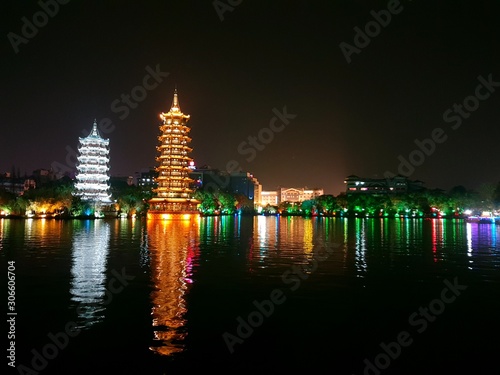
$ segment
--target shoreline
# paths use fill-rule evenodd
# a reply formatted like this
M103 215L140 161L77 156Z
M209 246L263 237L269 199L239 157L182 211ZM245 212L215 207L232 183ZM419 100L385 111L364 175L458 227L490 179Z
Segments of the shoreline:
M305 219L318 218L357 219L392 219L415 220L428 220L432 219L453 220L459 220L469 223L492 224L500 225L500 218L485 218L474 216L459 215L457 216L438 216L426 215L420 216L390 215L385 216L363 215L358 215L354 214L348 215L338 215L334 214L324 215L311 215L289 214L257 214L238 214L200 214L199 217L252 217L263 216L268 217L272 216L277 217L301 217ZM107 215L100 217L95 217L94 215L82 216L70 216L48 215L33 216L19 215L1 215L0 219L19 220L57 220L61 221L80 220L111 220L123 219L127 220L132 219L147 219L146 215L129 216Z

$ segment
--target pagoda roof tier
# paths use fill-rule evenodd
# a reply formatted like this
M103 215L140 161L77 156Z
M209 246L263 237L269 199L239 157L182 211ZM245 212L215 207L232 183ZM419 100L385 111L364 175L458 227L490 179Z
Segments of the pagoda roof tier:
M193 140L192 139L186 135L177 135L167 134L163 134L159 136L158 135L158 140L161 141L164 139L173 138L177 138L183 141L189 142ZM179 142L172 142L175 143L181 143Z
M166 155L161 155L157 157L156 156L156 161L170 161L173 163L177 163L188 162L192 160L187 156L185 156L174 154L168 154Z
M201 202L193 198L191 199L182 198L170 197L155 197L150 199L148 202L151 203L181 203L190 202L196 204Z
M158 151L162 152L158 155L163 155L182 156L187 156L189 148L188 149L178 148L157 148L157 152Z
M173 131L178 130L180 132L188 132L192 129L188 126L184 124L186 123L162 123L160 126L160 130L164 131L168 129L168 128L172 128L176 129Z
M166 112L162 112L160 115L160 117L162 120L166 120L168 118L173 119L180 118L186 120L186 121L190 119L190 115L186 115L181 112L173 112L171 109L171 111L164 113Z
M157 181L161 181L165 180L170 181L184 181L188 182L189 181L193 181L192 179L188 177L178 176L159 176L161 177L157 177Z
M177 172L180 168L182 171L182 169L186 171L186 173L190 172L191 170L190 168L186 166L172 165L161 165L157 167L154 170L158 172L172 170L170 169L175 169Z
M159 146L157 146L157 150L168 148L182 149L183 150L190 151L193 149L189 147L184 145L174 144L163 144Z
M184 190L179 190L169 189L167 190L157 191L158 197L164 197L164 198L168 197L172 198L177 197L185 199L189 199L189 198L192 193L192 191Z
M180 163L185 162L190 162L192 159L187 156L181 157L183 156L175 155L162 155L157 157L156 156L156 161L168 162L168 161ZM186 167L188 167L187 164Z
M186 115L181 112L180 106L178 97L177 90L175 89L172 103L170 111L166 113L162 112L160 115L160 119L164 120L167 118L181 118L187 120L185 121L189 120L190 116L191 115Z

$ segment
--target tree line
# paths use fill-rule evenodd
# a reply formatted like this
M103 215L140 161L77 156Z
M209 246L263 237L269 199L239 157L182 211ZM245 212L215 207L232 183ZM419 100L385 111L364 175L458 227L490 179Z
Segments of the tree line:
M454 217L472 214L478 215L485 211L492 212L500 210L500 182L496 185L485 184L477 191L467 189L463 186L457 186L447 191L440 189L424 189L420 191L401 194L376 195L372 194L352 194L324 195L301 202L282 202L278 204L260 207L245 195L226 191L215 191L209 192L198 188L194 194L194 198L200 201L199 210L202 215L261 214L272 214L310 216L367 216L371 217L394 216L425 217L429 216ZM74 195L74 185L72 180L52 181L35 189L29 189L19 196L13 194L4 189L0 189L0 213L23 216L27 213L57 215L71 217L89 215L93 214L93 206ZM153 195L152 191L139 186L123 184L110 187L114 204L107 208L113 210L118 214L123 214L128 216L145 214L149 208L147 202Z

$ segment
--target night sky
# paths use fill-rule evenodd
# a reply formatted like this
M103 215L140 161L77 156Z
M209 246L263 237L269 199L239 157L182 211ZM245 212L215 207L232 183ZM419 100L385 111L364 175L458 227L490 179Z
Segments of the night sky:
M111 176L126 176L155 166L159 113L169 111L175 86L178 90L181 110L190 116L193 157L197 165L225 169L229 161L254 174L266 190L282 187L319 187L332 195L344 190L343 179L349 175L383 177L385 172L398 173L399 155L407 159L411 153L417 165L408 177L424 181L426 187L448 189L458 184L474 190L482 184L500 182L498 151L500 131L500 28L498 24L500 1L330 1L246 1L218 2L232 8L219 15L212 1L87 1L68 0L46 21L37 2L20 1L2 2L2 22L0 172L11 171L13 165L23 173L73 160L67 149L76 150L79 136L92 127L93 120L111 119L105 137L110 138ZM23 17L32 22L35 14L41 27L23 43ZM126 114L120 96L146 93ZM285 106L289 119L285 127L280 120L272 123L279 132L263 130ZM428 156L419 152L415 141L434 137L442 143L426 143ZM141 89L149 68L161 72L157 81L146 80L149 90ZM364 47L354 28L364 30L367 25L372 37ZM372 10L380 13L385 26L376 26ZM248 138L256 136L260 150L248 144ZM350 45L349 64L340 44ZM490 86L477 89L481 75ZM394 10L387 23L387 8Z

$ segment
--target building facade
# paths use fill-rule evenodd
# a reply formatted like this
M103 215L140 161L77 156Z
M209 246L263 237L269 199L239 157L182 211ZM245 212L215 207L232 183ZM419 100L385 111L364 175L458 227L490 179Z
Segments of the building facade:
M351 175L346 178L344 182L346 186L346 195L359 194L373 194L377 195L394 194L402 194L423 189L423 182L418 180L413 181L404 176L395 176L392 178L363 178L355 175Z
M34 179L25 177L14 177L13 174L6 172L8 173L0 174L0 189L4 189L6 191L16 195L23 195L25 191L36 188L36 182Z
M202 166L204 167L191 169L190 176L194 182L194 186L199 189L214 193L220 191L229 192L235 194L240 194L245 196L255 204L259 203L261 198L262 186L254 175L248 172L232 172L230 173L209 167L210 166Z
M298 188L288 187L280 187L276 190L268 191L261 191L261 197L259 201L259 205L263 207L267 206L268 204L272 206L276 206L283 202L298 203L308 200L314 199L324 194L324 190L320 188L310 189L306 187Z
M159 176L157 171L153 167L153 169L143 171L136 173L136 178L135 178L137 186L139 186L143 192L150 192L157 188L158 187L157 180L158 176Z
M263 191L261 192L261 196L260 205L264 207L268 205L275 206L279 205L278 204L278 193L275 189L274 191Z
M300 188L288 188L280 187L278 190L278 200L279 198L278 204L282 202L301 202L313 199L320 196L324 194L324 190L319 188L311 189L306 188L308 187Z
M255 203L260 201L261 197L262 186L257 179L253 174L246 172L234 172L229 174L230 182L230 192L237 194L241 194L247 197Z

